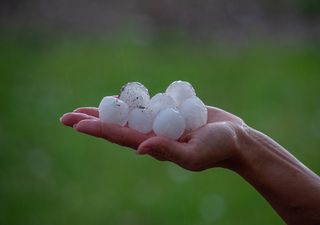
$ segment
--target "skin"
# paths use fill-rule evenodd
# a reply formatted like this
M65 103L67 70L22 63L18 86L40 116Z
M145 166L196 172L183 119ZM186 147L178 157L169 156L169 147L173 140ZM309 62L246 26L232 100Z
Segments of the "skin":
M287 224L298 225L304 224L309 225L320 224L320 178L282 147L270 138L248 126L238 117L220 109L208 106L208 124L193 132L185 134L177 141L170 140L166 138L156 136L152 133L148 134L142 134L127 127L122 127L115 125L103 123L99 120L99 114L97 108L89 107L78 108L73 112L63 115L60 120L64 125L73 127L76 131L104 139L117 144L135 149L138 155L149 155L161 161L170 161L188 170L195 171L200 171L216 167L222 167L236 172L254 187L264 197Z

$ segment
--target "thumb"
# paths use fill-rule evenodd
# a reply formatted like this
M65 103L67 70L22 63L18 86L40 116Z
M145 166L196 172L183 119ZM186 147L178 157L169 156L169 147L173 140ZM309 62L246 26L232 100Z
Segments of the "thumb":
M188 153L186 143L182 143L163 137L152 137L141 143L138 148L137 153L141 155L148 154L159 160L164 161L180 162L186 158L186 154Z

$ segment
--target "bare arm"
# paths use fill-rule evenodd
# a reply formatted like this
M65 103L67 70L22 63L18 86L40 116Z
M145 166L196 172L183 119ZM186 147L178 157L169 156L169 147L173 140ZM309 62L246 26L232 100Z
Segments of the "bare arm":
M143 155L147 154L159 160L171 161L188 170L199 171L215 167L223 167L233 170L254 186L257 191L261 193L287 224L298 225L304 224L309 225L320 224L320 178L295 158L281 146L265 135L245 125L241 119L218 108L208 107L208 124L194 132L185 135L176 142L162 137L155 137L152 133L145 135L125 127L102 123L99 119L97 108L80 108L71 113L67 113L61 118L61 122L65 125L73 127L77 131L105 139L114 143L136 149L138 154Z
M249 127L243 127L239 133L238 142L239 153L238 154L239 165L232 168L259 191L285 221L289 224L320 224L320 181L319 176L314 173L305 166L281 146L265 135Z

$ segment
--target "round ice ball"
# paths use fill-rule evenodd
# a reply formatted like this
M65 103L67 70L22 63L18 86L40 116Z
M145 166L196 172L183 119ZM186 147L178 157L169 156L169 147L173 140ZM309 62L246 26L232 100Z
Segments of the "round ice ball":
M169 108L162 110L156 117L153 124L153 130L157 136L162 136L175 140L179 138L184 133L185 127L185 122L179 111L173 108Z
M174 81L174 82L170 84L166 90L167 95L168 94L176 101L177 105L181 105L185 100L191 97L196 96L195 90L194 89L190 83L185 81Z
M118 124L116 125L124 126L127 122L128 120L129 108L127 104L121 100L117 98L110 96L103 98L99 106L99 116L101 121L107 123Z
M151 98L150 102L148 106L148 108L152 111L154 116L155 116L162 110L168 108L173 108L177 106L176 103L171 96L165 93L159 93L157 94Z
M187 130L195 130L200 127L206 124L208 115L207 114L207 109L203 102L197 97L191 97L183 102L179 109L182 116L185 120Z
M145 86L138 82L130 82L128 83L122 87L121 92L119 96L119 100L120 99L128 104L130 110L131 110L137 107L145 107L149 104L150 98L148 91L148 90Z
M153 118L154 118L152 113L150 109L146 108L136 108L132 110L131 110L129 114L128 126L133 129L138 131L142 133L149 133L151 130L152 132Z

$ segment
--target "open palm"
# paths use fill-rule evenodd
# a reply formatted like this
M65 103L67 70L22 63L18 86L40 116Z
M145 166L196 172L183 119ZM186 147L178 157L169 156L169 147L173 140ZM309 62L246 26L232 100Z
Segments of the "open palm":
M159 160L164 160L171 161L187 169L195 171L202 170L212 167L219 166L223 166L233 156L235 145L236 127L242 126L243 122L240 118L222 110L214 107L208 106L208 123L204 126L195 131L185 134L177 141L172 140L162 137L155 136L154 133L143 134L127 127L123 127L116 125L104 123L99 120L99 113L97 108L91 107L83 107L75 110L62 116L61 121L64 125L73 127L77 131L93 136L103 138L113 143L136 149L138 154L148 154Z

